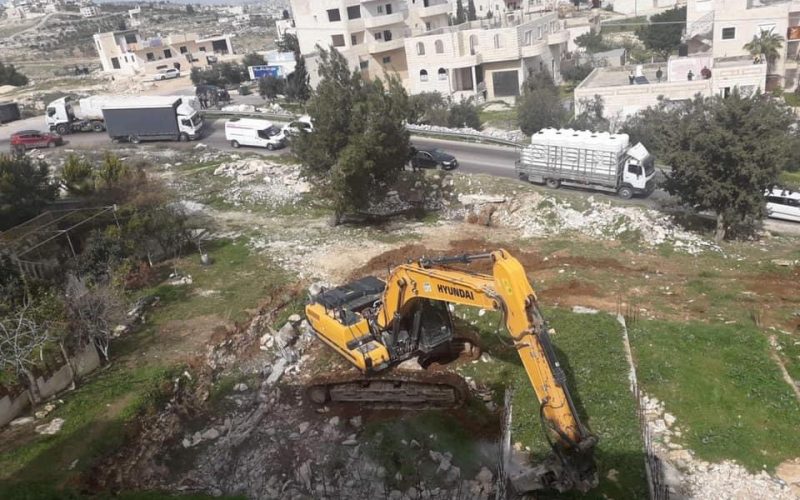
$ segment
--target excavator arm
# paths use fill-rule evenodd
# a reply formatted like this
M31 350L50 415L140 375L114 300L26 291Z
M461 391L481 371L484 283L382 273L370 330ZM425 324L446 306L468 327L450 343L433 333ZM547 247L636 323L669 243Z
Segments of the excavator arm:
M574 486L592 487L594 480L593 449L597 440L581 422L568 390L566 376L557 359L549 336L548 327L539 310L536 295L520 262L502 249L486 254L466 255L436 259L425 259L395 268L388 281L378 316L379 325L388 330L401 318L401 312L409 302L419 299L427 299L502 312L505 325L539 402L542 420L548 440L559 458L575 474L566 480ZM467 264L478 259L492 259L492 275L487 275L451 268L451 264Z
M520 492L544 488L589 490L597 481L593 453L597 440L581 422L568 390L566 376L557 359L548 332L548 327L539 310L536 295L520 262L503 249L491 253L419 260L394 267L385 283L375 278L366 278L319 295L306 308L307 317L320 338L360 369L367 377L378 374L408 358L426 352L426 347L451 340L452 332L442 325L440 333L421 324L423 313L431 310L430 304L456 304L501 312L507 329L537 398L544 432L557 458L557 465L517 474L515 485ZM492 275L477 273L453 266L468 264L477 260L492 260ZM321 403L333 397L327 392L318 398ZM363 388L370 379L365 378L361 383ZM373 387L373 394L380 392Z

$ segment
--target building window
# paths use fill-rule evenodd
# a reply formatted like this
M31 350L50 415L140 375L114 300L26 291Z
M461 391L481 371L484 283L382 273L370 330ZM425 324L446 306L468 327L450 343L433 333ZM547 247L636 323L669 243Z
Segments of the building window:
M375 40L382 40L382 32L377 32L373 34L375 35L374 36Z
M736 29L735 27L729 27L727 28L722 28L721 37L724 40L728 40L735 39L735 35Z
M339 9L329 9L327 11L329 22L336 22L341 20L340 13Z
M543 36L543 30L541 26L539 26L537 30L537 39L541 40Z
M385 7L386 14L388 15L392 14L392 5L390 4L386 4Z
M199 51L202 52L206 52L206 47L199 47Z
M187 53L187 47L185 46L181 46L179 49L181 54L183 54Z
M420 70L420 81L425 82L429 81L428 80L428 74L426 70L425 69L421 69L423 70Z
M389 56L384 56L382 60L383 65L384 64L388 64L391 63L391 57Z
M154 61L155 59L154 53L150 52L146 53L147 62L151 61Z
M427 22L425 23L426 31L430 31L431 29L431 23L429 22Z
M436 40L435 43L435 52L438 54L440 54L444 52L443 48L443 44L442 40Z
M360 6L356 5L357 6L353 6L347 7L347 11L348 19L356 19L361 18Z
M351 45L353 46L357 45L357 38L355 34L352 34L351 37Z
M165 49L164 52L164 57L167 58L171 58L172 56L171 50L169 49Z
M477 49L479 44L477 35L472 34L469 39L470 51L470 55L474 55L477 53Z
M345 41L344 36L343 34L335 34L337 35L332 35L332 45L335 47L342 47L345 45Z
M359 62L359 66L361 70L365 70L368 69L368 60L364 60Z
M126 34L124 37L126 43L129 44L133 44L137 43L137 38L136 34Z
M112 57L111 59L112 67L115 69L119 69L121 68L119 60L117 57Z
M378 5L376 9L378 14L383 14L384 12L383 6L382 5Z
M497 49L501 48L502 47L502 43L500 34L495 34L494 37L494 48Z
M532 39L532 30L529 30L524 33L523 45L527 46L531 45Z
M425 48L423 43L422 42L418 42L417 45L417 55L421 55L419 56L425 55Z
M438 79L441 80L447 80L447 71L443 68L439 68L438 73Z
M388 41L387 42L392 40L392 32L389 30L384 30L383 35L384 41Z

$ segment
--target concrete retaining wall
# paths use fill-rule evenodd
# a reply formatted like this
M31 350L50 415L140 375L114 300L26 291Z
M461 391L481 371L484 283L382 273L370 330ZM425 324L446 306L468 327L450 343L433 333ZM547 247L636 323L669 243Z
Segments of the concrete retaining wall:
M65 364L46 378L42 377L37 377L37 384L42 397L47 398L70 386L73 381L70 375L69 367ZM5 396L0 399L0 427L4 426L24 411L30 404L28 392L25 391L16 396ZM89 344L71 359L78 376L82 376L95 370L100 364L100 358L93 344Z

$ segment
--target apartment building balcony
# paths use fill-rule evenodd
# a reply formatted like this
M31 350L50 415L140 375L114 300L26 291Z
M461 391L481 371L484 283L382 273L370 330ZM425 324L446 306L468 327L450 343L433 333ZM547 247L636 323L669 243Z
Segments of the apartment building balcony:
M547 45L557 45L569 42L569 31L565 29L560 31L549 33L547 36Z
M451 11L451 7L449 3L443 2L435 4L426 0L423 0L423 5L420 6L418 10L419 15L421 18L425 18L437 16L445 14L449 14Z
M403 37L399 37L388 41L373 41L368 43L368 52L371 54L375 54L390 51L396 50L404 47L404 41Z
M537 42L530 45L524 45L520 46L520 55L525 58L539 56L545 53L547 49L547 43L543 42Z
M376 16L364 17L364 26L367 28L375 28L404 22L404 16L403 12L399 12L395 13Z

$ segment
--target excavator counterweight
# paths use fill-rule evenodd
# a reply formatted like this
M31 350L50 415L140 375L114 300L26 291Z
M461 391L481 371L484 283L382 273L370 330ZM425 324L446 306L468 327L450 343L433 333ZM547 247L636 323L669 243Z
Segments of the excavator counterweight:
M453 407L461 405L468 396L468 390L462 378L450 373L402 370L403 363L414 358L424 361L465 349L473 355L476 351L474 343L460 338L455 332L448 303L500 311L538 400L543 430L553 449L555 460L545 462L534 468L511 472L510 477L518 492L549 488L564 491L570 489L588 490L597 483L593 453L597 440L581 422L569 393L566 377L555 354L546 323L539 310L536 295L521 264L503 249L491 253L427 259L400 265L392 269L386 281L371 276L316 294L306 307L306 316L317 336L361 372L333 374L313 380L307 389L310 399L317 403L355 403L365 407L416 409ZM472 272L452 265L467 267L472 261L489 259L493 265L491 275Z

